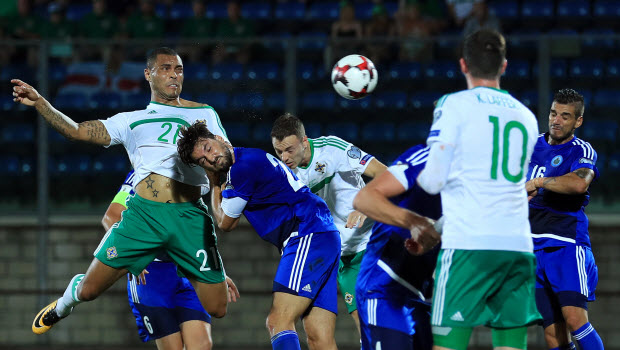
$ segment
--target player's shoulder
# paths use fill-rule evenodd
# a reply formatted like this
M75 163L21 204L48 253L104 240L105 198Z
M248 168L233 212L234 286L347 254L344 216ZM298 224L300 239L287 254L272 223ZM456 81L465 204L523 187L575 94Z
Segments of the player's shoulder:
M322 136L317 138L311 139L313 148L319 151L331 151L338 150L345 151L352 144L336 136Z
M576 156L585 158L594 159L597 153L590 143L577 137L570 141L571 148L571 152L575 154Z
M184 99L180 99L180 101L183 105L183 107L192 108L197 108L208 107L212 107L207 104Z
M426 161L429 153L430 148L423 144L419 144L421 145L416 145L410 148L399 156L394 163L396 164L401 163L420 164Z

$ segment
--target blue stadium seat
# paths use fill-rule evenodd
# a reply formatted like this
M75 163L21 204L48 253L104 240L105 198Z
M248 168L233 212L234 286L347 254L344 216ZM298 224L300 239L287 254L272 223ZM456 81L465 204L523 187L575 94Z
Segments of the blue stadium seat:
M69 143L71 142L57 131L51 128L48 128L47 131L48 143L55 145L65 143Z
M162 19L168 19L169 16L168 11L167 5L163 3L156 3L155 6L155 12L156 16L161 18Z
M557 15L558 19L568 18L585 17L590 16L590 2L586 0L564 0L558 2L557 7Z
M4 143L29 143L34 141L35 129L35 124L30 124L20 123L18 124L10 124L6 125L1 128L1 141Z
M597 153L596 167L599 172L602 175L605 171L606 173L608 160L607 154L601 153Z
M255 141L262 142L270 142L270 135L272 127L272 123L261 123L254 125L254 126L252 130L252 136Z
M264 99L262 93L237 93L231 97L231 107L237 109L253 109L255 110L262 109L264 104Z
M224 19L228 18L227 4L224 2L209 2L206 7L206 17L210 19Z
M383 4L388 13L389 17L393 17L398 10L399 5L398 2L394 1L395 2L383 2Z
M395 126L393 123L385 122L372 122L364 124L361 132L361 136L362 140L367 141L377 141L390 142L395 140Z
M307 109L324 109L328 110L333 108L335 104L336 98L334 92L310 92L312 93L307 93L302 96L301 104L302 108Z
M249 2L241 4L241 11L242 17L249 19L256 20L268 20L272 18L272 13L271 4L267 2Z
M273 110L280 110L280 111L284 109L286 104L286 98L284 94L285 93L278 92L274 92L276 93L271 93L266 99L266 101L267 107Z
M528 61L524 60L519 60L515 59L509 61L504 76L509 78L530 79L530 66Z
M176 2L172 4L170 9L169 18L174 20L190 18L194 15L191 2Z
M613 38L605 38L599 39L585 38L583 41L583 46L585 50L598 49L612 49L616 46ZM615 33L612 29L597 28L584 29L583 34L600 35L610 35Z
M576 59L572 61L569 71L569 75L573 78L602 78L603 76L605 66L603 61L599 59Z
M23 175L30 175L36 172L36 161L34 157L20 157L20 173Z
M266 49L272 50L276 50L280 51L288 47L288 43L284 40L292 37L292 33L284 31L286 32L278 32L266 33L263 38L268 39L261 42ZM268 40L273 39L275 40Z
M301 62L297 64L297 77L303 80L311 80L315 78L314 75L315 73L313 64L309 62Z
M83 109L87 107L88 103L88 96L84 94L78 93L63 93L65 94L60 94L55 97L53 105L58 109L62 111L62 110L73 109Z
M393 63L388 70L388 74L389 78L394 79L418 79L421 75L421 67L419 63L411 62L400 62L398 63Z
M338 101L341 108L346 109L368 109L372 107L373 103L373 97L374 96L370 95L363 98L356 100L351 100L343 98L339 98Z
M304 19L305 15L305 4L300 2L287 2L283 3L278 3L274 10L274 17L278 20L299 20Z
M526 1L522 3L521 16L525 19L549 19L553 18L554 12L554 6L553 1L545 0L539 1Z
M311 138L316 138L322 136L322 128L320 123L306 123L304 124L304 128L306 132L306 135Z
M102 92L94 94L90 99L89 104L90 108L96 109L100 108L105 109L119 109L122 105L122 98L121 94L114 92Z
M407 94L403 92L385 92L383 93L378 93L374 95L375 99L375 105L377 108L396 109L403 109L407 107Z
M550 63L550 68L551 74L553 78L564 78L567 76L568 64L566 60L562 59L552 59ZM535 75L539 74L536 70Z
M236 63L221 63L213 66L209 75L210 75L211 79L216 80L240 80L243 76L243 65Z
M422 108L434 108L434 102L438 100L443 95L441 92L425 91L419 91L421 92L416 92L412 94L410 99L412 107L417 109Z
M142 92L136 92L138 93L123 94L122 108L125 109L134 110L141 109L145 109L150 102L151 97L150 94Z
M53 157L49 159L48 166L51 175L77 175L84 174L88 173L91 169L91 157L87 155L71 155L69 156Z
M57 83L65 80L67 73L67 69L65 65L55 63L57 64L50 64L49 69L49 77L52 81Z
M401 124L397 128L397 139L401 141L408 141L421 142L425 141L428 136L431 127L431 123L413 122L406 122Z
M185 77L186 75L197 81L199 80L203 80L207 79L208 75L208 68L206 64L202 63L185 63L183 68Z
M359 129L357 123L349 122L338 122L336 123L330 123L326 125L325 132L326 135L332 135L337 136L349 142L355 143L358 139Z
M20 161L18 156L9 155L7 156L0 156L0 164L3 164L0 167L0 175L7 175L14 176L20 174Z
M130 168L130 164L128 159L126 155L104 154L93 159L91 164L93 172L98 173L126 173Z
M304 50L313 51L322 50L325 48L328 37L326 33L321 31L305 31L298 34L298 38L297 46L299 50Z
M616 140L618 128L618 123L615 121L606 121L588 120L578 129L579 133L579 137L589 141L607 141L612 142Z
M280 66L276 63L255 63L249 64L246 68L246 75L248 79L253 80L275 80L280 78Z
M538 103L538 91L536 90L527 90L522 93L519 100L526 106L531 108L532 107L537 105Z
M237 142L247 142L250 137L250 125L245 122L230 122L225 124L226 134L233 144Z
M5 111L9 111L17 107L17 103L13 101L13 97L10 93L6 93L4 94L0 94L0 110Z
M611 90L603 89L595 92L593 98L593 104L597 107L620 107L620 90Z
M507 0L509 1L494 1L489 4L489 8L495 15L495 16L501 20L514 20L518 19L519 15L519 5L517 1L513 1Z
M508 50L514 49L527 50L536 50L538 45L536 40L539 35L541 35L541 31L535 28L525 27L521 27L512 31L512 35L507 43L508 47ZM519 36L533 37L532 39L526 38L519 38Z
M620 59L611 59L607 61L606 70L606 77L609 78L616 78L614 79L620 78Z
M196 101L201 103L205 103L215 108L216 109L220 109L218 108L224 109L228 107L229 97L228 93L220 92L209 92L200 94L196 97Z
M595 19L616 19L620 18L620 1L616 0L599 0L594 2L593 13Z
M66 9L65 16L67 20L72 21L78 21L82 19L86 15L92 12L92 4L69 4Z
M0 80L5 81L9 81L12 79L21 79L19 80L30 82L35 80L36 69L33 69L25 64L15 63L14 63L0 67Z
M335 20L339 17L340 9L340 4L336 1L331 2L316 2L311 4L308 10L307 14L307 18L314 21L318 20L321 21L331 21Z
M620 173L620 153L614 153L609 157L608 162L607 170L611 172L616 174Z
M449 61L441 61L439 62L435 62L425 65L424 70L424 74L426 78L433 79L438 79L436 78L445 79L454 79L459 78L460 74L460 70L458 66L455 62Z
M357 3L354 5L355 9L355 15L358 20L366 21L372 18L372 13L375 6L375 4L371 2L360 2L362 3Z

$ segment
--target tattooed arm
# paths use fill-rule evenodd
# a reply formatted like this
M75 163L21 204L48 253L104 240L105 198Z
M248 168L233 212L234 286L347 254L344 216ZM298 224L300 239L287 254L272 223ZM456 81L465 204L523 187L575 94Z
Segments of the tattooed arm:
M568 194L584 194L588 189L595 176L594 170L587 168L579 168L574 171L564 175L555 177L538 177L526 182L526 191L529 193L539 188L543 188L557 193Z
M110 144L111 138L102 122L96 120L77 123L56 109L31 86L18 79L14 79L10 81L14 84L13 91L14 101L29 106L34 106L47 122L52 127L68 139L87 142L106 146Z

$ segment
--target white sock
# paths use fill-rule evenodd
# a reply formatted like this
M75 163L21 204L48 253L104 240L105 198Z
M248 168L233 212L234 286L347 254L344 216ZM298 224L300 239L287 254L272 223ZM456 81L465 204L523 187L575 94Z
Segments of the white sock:
M71 312L74 307L83 302L78 299L77 294L77 288L79 284L82 280L86 274L78 274L73 277L70 282L62 297L58 301L56 306L56 310L57 314L61 317L65 317Z

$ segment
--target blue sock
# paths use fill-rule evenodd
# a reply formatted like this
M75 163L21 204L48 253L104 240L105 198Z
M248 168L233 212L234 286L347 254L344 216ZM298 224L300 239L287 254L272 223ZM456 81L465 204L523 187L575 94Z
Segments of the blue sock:
M603 350L604 348L601 338L591 324L588 322L581 327L577 330L570 333L573 337L579 344L581 349L586 350Z
M298 336L296 332L292 330L286 330L278 333L271 338L272 348L274 350L301 350Z

